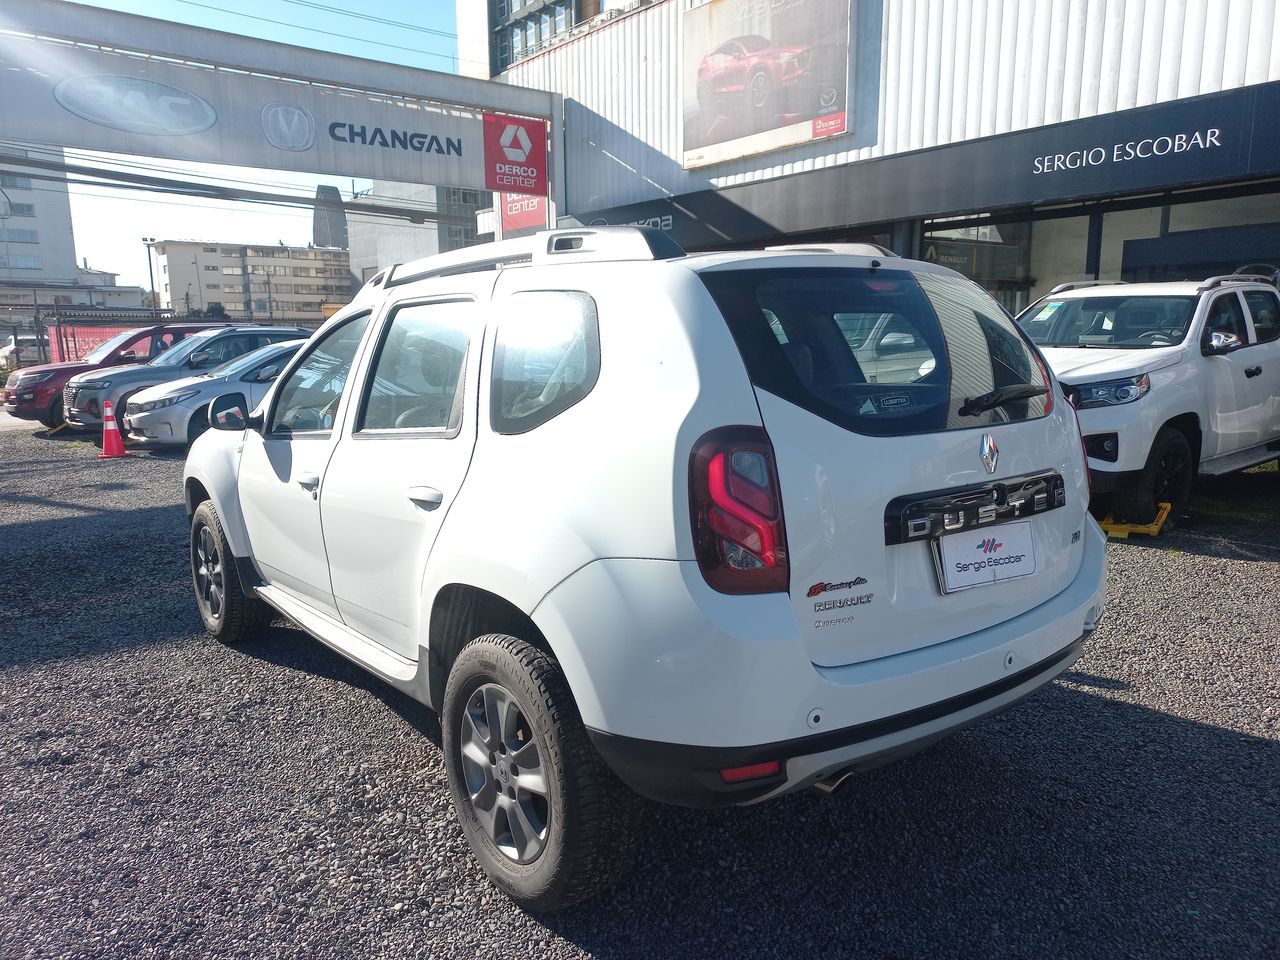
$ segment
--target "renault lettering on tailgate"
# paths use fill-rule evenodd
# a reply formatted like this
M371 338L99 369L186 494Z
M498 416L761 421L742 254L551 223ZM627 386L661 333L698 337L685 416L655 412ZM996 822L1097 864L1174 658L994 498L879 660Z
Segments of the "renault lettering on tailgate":
M1031 523L1025 521L997 525L982 531L965 532L942 537L938 542L942 591L948 593L1002 580L1007 580L1034 574L1036 569Z

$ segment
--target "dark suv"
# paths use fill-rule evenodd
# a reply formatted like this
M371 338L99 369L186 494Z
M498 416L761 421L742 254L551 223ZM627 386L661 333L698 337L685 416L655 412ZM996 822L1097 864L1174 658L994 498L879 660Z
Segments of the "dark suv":
M6 411L19 418L39 421L52 429L63 422L63 389L72 376L99 368L149 362L191 334L223 324L201 323L181 323L146 326L122 332L86 353L81 360L32 366L18 369L10 375L0 396Z

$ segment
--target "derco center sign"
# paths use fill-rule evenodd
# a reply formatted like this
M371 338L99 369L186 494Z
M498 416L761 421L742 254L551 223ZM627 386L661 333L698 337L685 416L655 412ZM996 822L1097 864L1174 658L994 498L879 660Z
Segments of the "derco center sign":
M548 194L546 127L543 121L520 119L486 113L483 117L484 164L486 188L490 190L544 196Z

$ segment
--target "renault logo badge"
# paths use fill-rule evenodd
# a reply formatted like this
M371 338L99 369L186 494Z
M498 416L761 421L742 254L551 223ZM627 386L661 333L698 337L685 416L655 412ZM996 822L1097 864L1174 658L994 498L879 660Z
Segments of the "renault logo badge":
M981 441L980 458L988 474L994 474L998 463L999 453L998 448L993 438L990 434L984 433Z

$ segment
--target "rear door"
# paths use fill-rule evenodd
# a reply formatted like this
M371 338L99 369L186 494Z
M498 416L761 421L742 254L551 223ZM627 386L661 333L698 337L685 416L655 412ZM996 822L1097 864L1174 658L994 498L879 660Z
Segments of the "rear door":
M1262 416L1262 441L1280 440L1280 299L1275 291L1261 290L1244 291L1244 299L1249 310L1253 334L1251 350L1252 368L1257 371L1254 376L1259 382L1265 401L1265 409Z
M1052 386L1040 360L1002 310L970 282L949 271L843 267L711 271L702 274L742 350L777 461L790 566L790 596L813 662L833 666L885 657L962 636L1019 615L1054 596L1068 585L1078 570L1088 494L1078 436L1070 407L1049 392L974 412L965 401L1019 385L1032 392ZM891 316L883 331L894 350L874 350L875 381L859 362L868 342L847 336L849 315ZM894 354L910 356L910 363L880 363Z
M406 659L418 658L418 640L426 638L425 624L420 623L422 579L430 549L465 477L476 438L476 378L467 375L475 366L483 331L479 307L468 297L448 296L403 301L393 306L382 325L373 357L359 390L360 398L349 433L339 444L326 472L321 500L324 534L337 609L345 622L355 630Z

